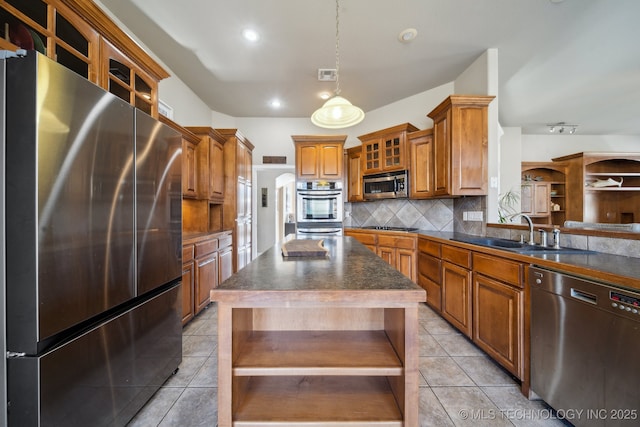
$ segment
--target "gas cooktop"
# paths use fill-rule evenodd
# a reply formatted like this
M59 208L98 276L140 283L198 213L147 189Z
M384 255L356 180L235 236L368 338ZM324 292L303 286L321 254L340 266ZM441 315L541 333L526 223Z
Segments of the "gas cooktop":
M362 229L383 230L394 231L415 232L419 230L418 228L406 227L383 226L382 226L363 226Z

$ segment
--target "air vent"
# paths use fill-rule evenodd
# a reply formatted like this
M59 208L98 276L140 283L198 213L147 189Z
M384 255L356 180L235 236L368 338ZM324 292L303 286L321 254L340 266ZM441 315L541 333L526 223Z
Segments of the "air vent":
M318 69L318 80L321 81L336 81L337 70L335 69Z

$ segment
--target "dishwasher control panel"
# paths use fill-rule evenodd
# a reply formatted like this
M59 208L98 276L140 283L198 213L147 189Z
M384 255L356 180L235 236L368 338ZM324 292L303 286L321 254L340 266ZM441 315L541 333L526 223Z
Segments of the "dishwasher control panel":
M615 308L636 314L640 314L640 298L635 297L624 294L614 291L609 291L609 297L612 302L611 307Z

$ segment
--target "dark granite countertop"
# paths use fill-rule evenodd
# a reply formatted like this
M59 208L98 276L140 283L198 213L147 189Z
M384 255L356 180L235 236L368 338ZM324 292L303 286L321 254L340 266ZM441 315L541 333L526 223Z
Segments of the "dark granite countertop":
M568 254L519 254L451 240L463 237L473 237L462 233L420 231L416 234L446 241L446 243L462 247L476 251L489 253L528 263L534 265L587 277L607 282L611 284L636 291L640 290L640 259L632 257L604 253Z
M399 301L426 301L426 293L422 288L393 268L363 245L351 237L323 237L323 244L328 250L328 257L283 257L280 244L276 244L228 279L212 292L213 301L221 301L231 297L230 293L236 291L236 298L242 293L247 293L275 291L280 294L290 292L295 294L298 300L303 299L317 301L318 295L322 294L321 299L332 298L336 299L345 298L357 301L358 295L363 296L367 292L369 296L375 293L383 299L383 294L390 294Z
M633 257L603 253L569 254L522 254L451 240L467 237L476 237L464 233L431 231L427 230L419 230L409 233L400 231L370 230L354 227L344 227L348 229L376 232L407 234L413 234L420 236L430 237L448 244L528 263L533 265L578 275L606 282L613 285L636 291L640 291L640 259Z

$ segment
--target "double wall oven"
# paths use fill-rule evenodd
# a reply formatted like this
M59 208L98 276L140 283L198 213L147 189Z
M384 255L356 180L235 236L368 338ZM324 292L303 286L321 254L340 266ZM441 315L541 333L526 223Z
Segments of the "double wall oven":
M296 199L297 234L301 235L341 235L343 228L344 202L343 198L342 181L299 181L296 185L297 188Z

